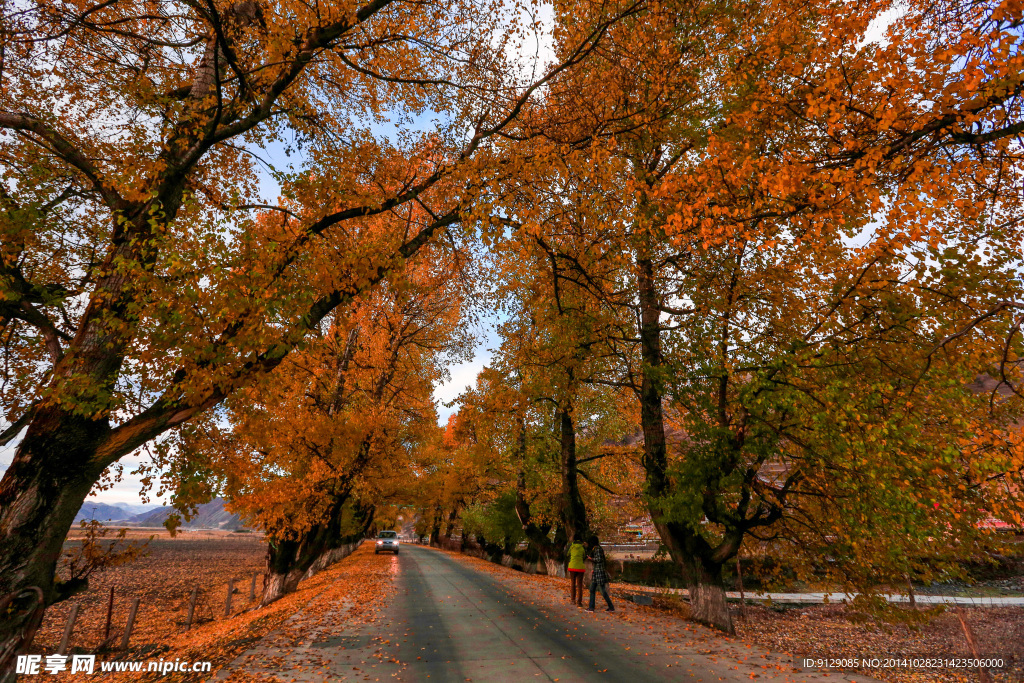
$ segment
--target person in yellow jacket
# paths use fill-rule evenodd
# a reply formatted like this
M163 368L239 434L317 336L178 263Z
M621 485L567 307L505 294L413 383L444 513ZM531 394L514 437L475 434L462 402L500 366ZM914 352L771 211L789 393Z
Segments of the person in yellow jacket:
M577 606L582 608L584 574L585 572L585 561L586 549L582 542L577 539L569 546L569 559L568 570L570 581L571 602Z

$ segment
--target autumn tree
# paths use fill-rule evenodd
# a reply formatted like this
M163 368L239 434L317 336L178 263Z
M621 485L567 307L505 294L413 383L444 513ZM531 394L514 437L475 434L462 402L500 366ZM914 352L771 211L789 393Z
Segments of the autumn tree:
M47 1L4 13L0 100L3 244L2 265L5 369L12 379L4 384L5 439L18 438L17 452L0 485L0 594L36 585L55 601L53 571L61 544L80 503L105 469L141 445L210 408L261 373L271 370L336 308L343 308L467 212L476 194L478 172L489 163L488 142L533 105L539 86L585 58L618 15L634 9L612 6L586 39L540 77L516 62L516 47L530 28L520 26L518 6L467 4L461 6L398 2L269 5L247 0L218 4L117 2L68 6ZM261 149L273 145L301 148L305 162L297 174L273 173L285 199L267 205L257 190ZM433 121L423 134L407 132L413 118ZM20 625L4 636L5 667Z
M228 508L267 533L269 541L264 606L293 591L300 580L331 562L337 548L361 538L374 523L377 512L393 504L401 483L409 479L414 451L429 439L436 426L436 414L431 396L434 383L446 376L445 364L460 357L465 346L461 303L465 295L459 276L464 258L460 252L429 246L418 262L391 272L380 288L361 298L350 315L324 322L322 336L307 343L261 380L239 391L226 402L227 412L204 429L195 429L176 457L191 462L209 461L222 481ZM233 425L225 434L220 422Z
M603 510L607 496L621 493L608 487L605 473L595 470L596 461L619 453L607 446L623 429L614 398L581 381L574 386L565 382L572 375L561 362L560 352L570 348L572 367L578 370L585 366L574 346L560 347L535 339L531 345L525 319L503 325L505 337L494 362L478 376L476 387L461 396L460 418L472 425L476 449L493 463L499 484L484 499L478 498L462 518L469 528L502 547L503 554L515 557L531 567L539 561L548 574L564 575L567 545L574 539L586 537L599 510ZM530 550L525 556L510 549L521 538L528 542ZM509 515L515 515L519 532L511 533Z
M597 383L617 359L615 340L627 324L613 310L594 302L587 285L577 278L582 271L592 278L607 278L604 249L591 243L590 227L572 220L585 214L569 211L531 229L518 229L509 241L495 247L495 260L504 264L505 277L495 288L495 298L503 302L503 310L510 319L502 328L504 341L497 366L516 377L518 388L537 426L549 422L556 437L559 480L559 522L567 543L589 536L590 525L580 490L580 478L607 492L611 491L580 467L580 441L584 440L584 463L603 457L594 452L607 440L617 438L623 425L617 417L616 396ZM578 262L569 268L557 255L571 253ZM524 426L519 424L520 437L525 436ZM531 195L530 202L539 203L539 198ZM545 409L552 409L552 416L547 418Z
M794 435L751 430L746 417L755 411L736 397L769 401L761 381L805 352L845 365L880 409L873 419L888 421L911 384L921 387L907 434L927 423L928 443L904 444L908 459L925 464L938 447L979 433L1004 434L1010 415L994 413L967 429L951 416L969 404L974 416L979 406L966 389L966 375L995 369L1013 375L1015 323L1006 317L1021 301L1014 274L1020 259L1014 183L1020 172L1014 138L1022 131L1015 10L1007 5L961 7L901 6L897 17L884 2L851 7L785 2L731 7L717 5L661 6L616 28L599 60L552 88L544 115L534 178L502 206L527 231L569 210L591 214L592 244L608 244L606 259L618 258L617 278L594 277L575 249L557 248L551 256L587 285L596 305L625 308L634 314L633 351L620 354L626 364L606 382L633 387L640 406L649 507L663 541L688 578L695 619L731 631L720 571L746 534L773 525L797 505L789 494L806 471L784 468L796 479L767 478L768 463L795 444ZM836 404L801 401L804 412L786 414L800 425L825 424ZM1018 464L1010 453L971 448L995 477ZM906 365L888 367L882 349L894 349L906 343ZM851 385L828 389L830 400L848 404ZM948 257L956 278L927 266ZM558 198L537 203L531 183ZM959 359L944 369L935 357L940 350ZM949 483L948 475L932 472L932 490ZM841 442L824 437L815 447L840 449ZM823 369L816 379L826 384L841 376ZM874 466L884 470L885 450L876 450ZM820 478L833 481L839 471L820 471ZM881 42L863 39L870 27ZM773 335L788 328L784 344ZM757 346L756 360L742 355Z
M814 255L795 245L744 245L727 256L729 276L716 283L705 281L690 300L709 315L668 340L674 379L667 379L683 456L668 467L681 484L672 514L692 517L697 509L722 532L722 543L741 543L745 534L799 554L809 566L825 554L833 560L827 569L840 584L866 592L878 584L901 585L911 576L934 577L940 548L955 548L955 556L967 557L984 547L985 533L977 524L995 510L1008 519L1020 519L1021 507L1014 490L1021 480L1020 406L1009 389L982 392L975 380L998 367L1000 356L1008 349L1018 358L1004 326L996 324L972 336L959 334L977 320L971 310L1015 292L1005 253L965 270L950 265L962 261L969 248L948 238L946 248L899 249L877 243L855 249L817 245ZM793 269L801 274L799 291L782 274ZM982 292L963 280L964 276L987 282ZM835 270L837 253L844 268Z

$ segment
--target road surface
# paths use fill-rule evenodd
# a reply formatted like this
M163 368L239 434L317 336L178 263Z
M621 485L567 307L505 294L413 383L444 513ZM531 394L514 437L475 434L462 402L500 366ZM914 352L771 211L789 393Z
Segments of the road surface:
M372 623L359 628L347 627L339 604L336 620L328 614L297 649L277 652L256 647L246 653L276 663L272 672L263 667L258 671L288 681L359 680L445 682L599 681L631 683L666 681L750 681L754 673L757 681L868 681L864 677L799 673L779 658L715 636L697 638L683 628L670 638L635 621L605 612L598 594L598 613L587 613L570 606L526 596L508 583L437 550L403 544L388 605ZM230 678L231 671L248 674L254 657L241 656L217 678Z

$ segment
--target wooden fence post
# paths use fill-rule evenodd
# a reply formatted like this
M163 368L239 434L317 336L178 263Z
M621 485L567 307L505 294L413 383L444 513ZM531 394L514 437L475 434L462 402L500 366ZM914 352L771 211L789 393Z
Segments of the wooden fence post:
M233 587L233 579L229 579L228 584L227 594L225 604L224 618L230 617L231 611L231 607Z
M186 626L186 630L189 631L193 622L193 618L198 596L198 585L193 590L191 597Z
M140 602L140 598L133 598L129 614L124 633L121 640L120 647L121 651L127 649L129 641L133 628Z
M105 624L103 640L105 644L109 640L113 606L114 600L114 593L115 587L111 586L109 594L108 609Z
M251 582L250 589L249 600L251 601L255 599L255 590L258 573L254 571Z
M77 616L79 608L79 604L74 604L69 614L57 654L62 655L66 653L69 646L73 629Z

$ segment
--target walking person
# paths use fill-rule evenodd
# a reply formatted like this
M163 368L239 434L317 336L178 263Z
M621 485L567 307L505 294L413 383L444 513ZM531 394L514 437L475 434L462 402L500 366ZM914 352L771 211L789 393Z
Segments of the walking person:
M588 543L591 547L591 551L590 558L593 562L593 566L590 590L589 606L586 611L593 612L595 608L596 591L599 587L607 604L607 611L612 612L616 610L610 598L607 587L608 579L605 563L605 555L603 550L596 535L592 535Z
M573 541L569 548L569 556L568 571L570 579L570 584L571 602L578 607L582 607L586 549L583 543L578 539Z

